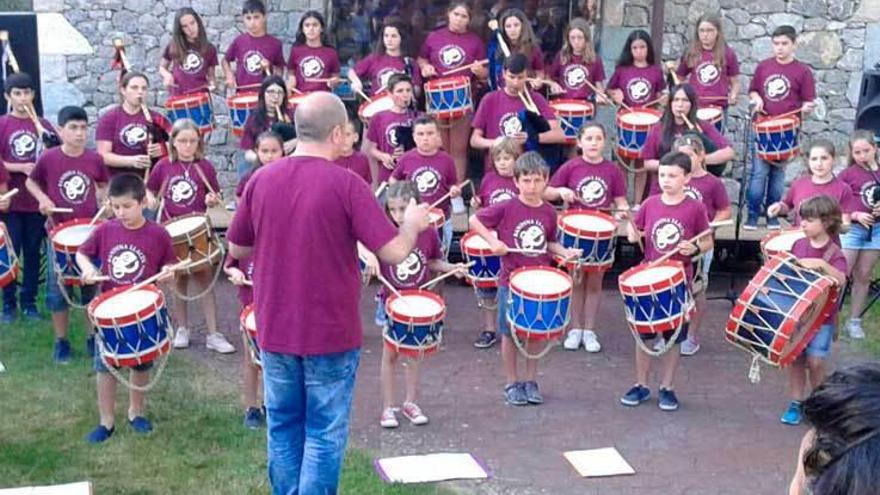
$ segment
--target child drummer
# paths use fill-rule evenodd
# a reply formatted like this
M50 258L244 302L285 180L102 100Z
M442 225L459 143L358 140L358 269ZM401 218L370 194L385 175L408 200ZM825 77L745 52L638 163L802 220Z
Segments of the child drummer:
M447 272L458 271L455 276L462 277L464 273L464 266L447 263L436 230L429 228L419 234L414 248L401 264L391 265L379 262L376 257L367 251L361 251L367 267L367 273L372 274L380 273L384 279L397 290L410 289L418 289L429 280L431 272ZM394 406L395 388L395 366L399 358L399 353L388 345L383 345L383 354L380 371L383 393L383 410L380 420L380 425L385 428L396 428L399 424L395 414L397 410ZM421 364L420 360L411 360L405 364L406 397L401 409L404 416L415 425L425 425L429 419L416 404ZM406 207L412 199L419 201L419 193L415 183L408 181L393 182L388 188L386 195L386 210L394 223L399 225L402 221ZM381 312L384 320L388 318L384 313L385 300L388 294L383 286L382 297L377 298L377 321Z
M502 256L501 272L499 276L498 305L498 327L502 337L502 358L506 381L504 389L505 402L512 405L541 404L543 400L536 382L538 359L526 358L526 370L521 376L517 368L517 351L506 316L511 272L518 268L528 266L551 266L553 253L568 258L582 255L580 250L563 248L556 240L556 210L542 199L549 174L549 168L537 152L527 152L517 159L514 171L515 183L519 195L514 199L486 207L470 218L470 227L489 244L494 254ZM538 352L545 343L531 341L526 346L528 353ZM513 248L518 250L529 249L530 253L508 253ZM489 230L496 230L498 237L494 236Z
M90 219L98 213L98 205L103 202L109 174L102 157L97 152L85 148L88 135L87 114L81 107L69 106L61 109L58 116L59 131L63 145L48 150L39 157L33 170L26 181L26 187L38 202L40 211L49 218L47 230L63 222L79 218ZM69 362L71 353L68 337L68 301L72 293L72 287L61 287L53 262L48 262L46 304L51 313L56 340L54 348L54 361L60 364ZM95 295L95 286L81 286L80 303L87 304ZM94 353L94 337L90 334L87 341L87 349L91 357ZM52 240L48 239L46 250L47 258L53 256ZM53 213L56 208L71 208L71 213Z
M97 283L106 274L101 287L102 291L139 282L161 272L160 282L173 279L173 273L169 267L177 261L170 236L165 228L145 218L143 212L147 205L145 186L141 178L132 174L125 173L114 176L109 185L109 200L115 219L100 224L76 254L76 261L81 270L83 283L89 285ZM97 373L97 392L100 423L87 437L89 443L101 443L110 438L115 430L116 377L109 373L104 361L104 350L102 345L95 351L94 368ZM145 416L145 397L143 391L130 388L128 418L130 425L135 432L145 434L152 431L152 424ZM152 361L132 367L130 377L131 383L137 387L147 386ZM103 270L107 270L104 274L92 263L92 259L98 259Z
M642 204L633 222L628 224L628 239L634 243L639 242L644 234L645 261L653 261L671 252L677 252L670 258L684 264L688 285L692 284L694 272L692 257L708 252L715 245L711 235L704 235L693 242L689 240L710 228L705 207L701 202L686 195L684 190L691 171L691 159L686 153L672 152L661 157L658 173L662 194L647 198ZM641 348L645 345L636 341L635 360L636 383L620 400L623 405L634 407L650 398L650 390L646 387L650 370L651 356ZM658 404L661 410L673 411L678 409L679 403L674 390L674 380L680 356L677 347L667 351L661 358L662 373ZM673 347L677 346L687 338L688 323L683 323L683 327L675 340ZM674 335L674 330L663 332L665 342L670 342ZM640 336L644 340L652 340L656 335Z

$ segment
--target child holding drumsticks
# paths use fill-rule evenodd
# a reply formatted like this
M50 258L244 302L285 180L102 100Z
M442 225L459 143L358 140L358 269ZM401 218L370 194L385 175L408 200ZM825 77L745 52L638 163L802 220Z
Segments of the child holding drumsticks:
M551 266L553 253L566 258L581 255L580 250L563 248L556 240L556 210L542 199L550 168L537 152L528 152L517 158L514 173L518 193L517 198L484 208L470 218L470 227L490 245L494 254L502 256L502 266L499 278L498 301L498 327L502 337L502 358L506 381L504 393L506 403L518 406L544 403L536 380L538 359L526 358L525 371L521 376L517 368L517 351L506 316L511 272L518 268L528 266ZM539 352L543 342L530 341L526 346L528 352ZM528 249L529 253L509 253L508 249ZM491 234L491 230L497 231L497 237Z
M382 277L396 289L418 289L429 280L431 272L448 272L457 271L456 276L460 278L464 272L464 266L446 263L436 231L430 227L419 234L415 247L404 261L396 266L378 262L377 258L366 250L362 252L369 274L381 273ZM390 345L384 345L380 373L383 392L383 410L380 420L380 425L385 428L395 428L399 425L394 407L395 385L395 366L400 356ZM415 425L425 425L429 420L416 403L421 365L420 360L410 360L405 365L406 398L402 406L402 414ZM401 224L404 212L411 199L419 200L419 195L416 185L409 181L398 181L388 187L386 195L386 211L395 224ZM378 300L377 312L383 311L387 294L384 286Z

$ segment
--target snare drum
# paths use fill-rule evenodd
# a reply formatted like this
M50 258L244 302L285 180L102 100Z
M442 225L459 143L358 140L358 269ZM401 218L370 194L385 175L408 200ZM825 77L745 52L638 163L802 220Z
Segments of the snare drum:
M569 210L559 214L557 221L559 232L558 236L560 244L567 248L581 249L583 253L579 259L570 261L564 265L569 269L575 269L579 267L585 272L602 272L610 268L614 262L616 242L616 226L613 217L605 213L592 210ZM555 255L556 262L561 264L563 260L561 256Z
M787 253L773 255L752 279L740 296L730 315L726 328L726 340L774 366L782 367L790 364L800 355L835 307L838 291L831 278L799 266L795 257Z
M641 158L641 151L646 141L650 129L660 121L662 114L658 111L646 108L638 108L629 110L623 109L618 112L616 118L618 130L618 144L617 153L621 158L636 159Z
M251 112L256 108L258 101L258 94L250 92L238 94L230 97L226 101L229 113L232 131L234 136L239 137L243 134L244 127Z
M172 238L175 254L180 261L190 257L192 264L182 270L189 274L207 269L219 262L223 254L213 235L213 231L208 216L201 214L191 214L172 219L162 223Z
M571 99L555 99L549 103L559 121L566 138L565 141L567 145L576 144L577 138L577 134L582 126L593 119L594 111L594 107L592 103L581 100Z
M786 229L779 231L769 233L761 242L761 250L766 260L775 254L790 253L793 246L796 241L805 237L805 233L800 229Z
M257 329L254 309L254 305L250 304L243 309L240 318L240 327L252 362L258 370L262 370L262 364L260 350L257 339Z
M388 348L408 357L419 359L438 351L442 337L443 323L446 312L445 304L442 298L436 294L425 290L400 290L400 298L395 294L390 295L385 301L385 309L388 316L388 322L384 330L384 338L385 344Z
M75 260L75 256L78 249L90 236L98 225L89 225L92 220L85 218L71 220L58 224L49 233L54 252L53 265L50 269L55 269L64 285L77 286L81 284L81 272Z
M374 115L382 111L393 109L393 101L390 95L386 93L381 93L373 96L371 101L366 101L361 104L358 111L358 116L363 123L368 126L371 119Z
M437 79L425 83L424 88L426 100L426 113L431 116L440 120L455 120L473 112L473 103L471 95L471 82L469 78L464 76L457 76Z
M761 160L772 162L783 162L795 156L799 149L799 134L800 120L794 116L779 117L768 117L756 120L753 126L756 142L756 154Z
M179 119L187 118L195 122L203 136L213 130L213 110L209 93L204 92L169 97L166 101L165 106L166 113L169 120L172 124Z
M468 232L461 237L461 250L465 260L468 264L473 263L469 268L467 279L474 287L485 289L498 288L498 279L501 268L501 257L493 253L488 243L480 235L475 232Z
M432 208L428 210L429 221L430 225L437 229L442 239L442 232L446 219L445 214L443 210L439 208Z
M115 367L126 366L130 367L151 362L169 351L171 342L169 334L170 324L162 291L156 285L150 284L135 290L130 290L130 286L118 287L107 292L102 293L89 303L87 310L90 319L97 329L97 342L101 353L108 365Z
M506 317L511 329L520 338L527 341L542 341L556 339L561 336L570 319L570 300L572 289L572 278L563 271L553 268L540 266L517 268L510 276L510 289Z
M719 132L722 132L723 114L723 109L715 106L708 106L706 107L698 108L696 113L698 120L714 125Z
M19 263L14 249L12 245L11 239L8 235L5 224L0 221L0 288L7 286L10 283L17 279L19 270Z
M689 318L689 313L693 307L685 271L682 263L678 261L667 261L656 265L642 264L629 269L619 277L619 289L624 301L627 322L634 334L655 336L664 332L680 330Z

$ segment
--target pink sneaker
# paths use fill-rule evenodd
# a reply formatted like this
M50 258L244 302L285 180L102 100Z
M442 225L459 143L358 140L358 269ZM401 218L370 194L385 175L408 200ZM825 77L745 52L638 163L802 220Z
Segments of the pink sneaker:
M396 410L395 408L386 408L382 413L380 420L380 425L384 428L392 429L393 428L397 428L399 424L395 414Z
M406 417L410 420L412 424L417 425L423 425L428 423L428 419L417 404L410 402L405 402L403 405L402 411L405 417Z

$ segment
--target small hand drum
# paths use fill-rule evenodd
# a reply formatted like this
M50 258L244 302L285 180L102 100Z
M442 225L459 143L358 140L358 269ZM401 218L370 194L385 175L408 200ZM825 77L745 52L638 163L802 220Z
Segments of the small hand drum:
M800 120L794 116L788 116L780 118L770 117L756 120L753 125L756 142L756 154L760 159L770 162L783 162L797 155L799 148L799 140Z
M623 109L618 112L616 118L618 130L618 141L617 154L622 158L633 159L637 159L641 158L641 151L644 146L651 128L658 124L662 115L659 111L645 108L638 108L629 110Z
M498 288L498 280L501 268L501 257L493 253L488 243L479 235L475 232L467 232L461 239L461 250L466 262L469 264L469 271L467 275L467 279L474 287L486 289Z
M358 116L364 124L368 126L371 118L381 111L389 110L393 108L393 101L390 95L386 93L382 93L373 96L371 101L366 101L361 104L358 111Z
M179 261L189 258L192 264L182 271L193 273L207 269L219 263L223 256L223 252L217 239L213 234L213 230L208 217L202 214L191 214L171 219L163 224L171 236L175 253Z
M48 269L54 269L59 274L59 278L64 285L77 286L81 284L81 272L75 260L75 256L78 249L90 236L95 229L97 225L90 225L91 219L81 218L67 221L59 224L48 233L53 247L52 266Z
M722 132L723 112L722 108L715 106L705 106L707 107L698 108L696 113L698 120L714 125L719 132Z
M578 131L588 122L592 121L594 113L594 107L592 103L586 101L574 99L554 99L549 103L559 121L565 136L565 143L569 145L576 144Z
M674 336L670 339L673 343L689 318L693 305L683 264L678 261L666 261L658 264L642 264L629 269L619 277L619 289L624 301L627 321L632 332L638 343L642 343L640 335L655 336L664 332L675 331Z
M443 323L446 312L445 303L441 297L429 291L419 289L400 291L400 298L395 294L390 295L385 301L385 309L389 319L384 331L385 345L390 349L405 356L415 359L420 359L434 353L438 350L442 339Z
M790 253L795 242L805 237L803 229L787 229L769 233L761 242L760 247L765 260L776 254Z
M243 135L244 127L251 112L255 110L258 102L258 94L250 92L235 95L227 98L227 103L232 131L234 136L239 137Z
M547 341L560 338L570 318L570 300L572 289L572 278L563 271L549 267L519 267L510 276L510 290L506 317L512 331L523 341Z
M471 83L469 78L465 76L456 76L437 79L425 83L424 88L426 100L426 113L437 119L446 121L460 119L473 111L473 103L471 95Z
M19 270L19 263L5 224L0 221L0 288L4 287L17 279Z
M90 319L97 329L96 333L98 350L107 364L115 367L126 366L130 367L151 362L170 350L171 339L169 335L170 323L165 305L164 293L156 286L151 284L132 291L129 286L115 288L98 296L89 303L87 310Z
M581 249L584 253L579 259L566 262L567 269L580 269L587 272L601 272L607 270L613 265L616 245L616 226L613 217L605 213L592 210L569 210L559 214L557 221L559 232L559 241L564 247L569 248ZM562 263L563 259L559 255L555 255L556 263Z
M212 131L214 126L213 119L213 109L211 103L211 98L209 92L201 92L170 97L166 100L165 107L167 117L172 124L177 120L187 118L195 122L199 129L202 136L204 136Z

